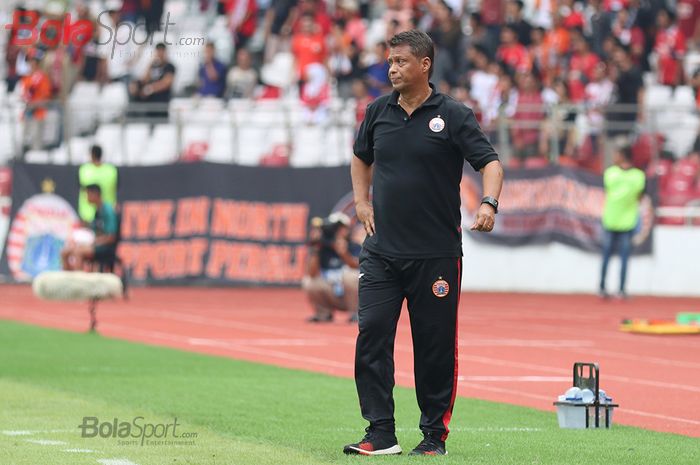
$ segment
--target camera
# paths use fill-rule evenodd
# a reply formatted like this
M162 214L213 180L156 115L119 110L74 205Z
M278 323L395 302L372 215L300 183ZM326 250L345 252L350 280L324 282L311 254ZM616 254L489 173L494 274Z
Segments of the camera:
M308 243L311 246L333 247L335 243L338 230L342 227L349 227L350 223L350 220L348 216L342 213L337 212L330 215L326 218L315 217L311 221L311 227L320 230L320 236L312 235Z

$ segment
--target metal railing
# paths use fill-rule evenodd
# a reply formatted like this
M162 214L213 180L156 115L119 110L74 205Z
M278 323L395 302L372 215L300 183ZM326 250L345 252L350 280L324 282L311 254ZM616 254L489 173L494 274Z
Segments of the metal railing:
M47 108L46 117L41 125L41 140L29 139L32 119L25 116L27 107L17 100L7 99L0 103L0 158L21 158L28 147L40 150L48 150L65 147L69 160L81 160L82 154L73 154L70 141L74 137L94 138L101 124L117 125L123 128L136 124L174 126L173 147L175 160L185 153L189 141L188 133L198 127L205 129L228 127L231 142L230 155L220 160L235 163L242 161L241 153L251 148L239 146L252 142L241 135L251 128L260 129L257 141L261 146L271 142L267 135L274 132L277 144L293 146L299 129L318 127L323 150L335 156L317 159L319 164L348 163L356 121L353 101L334 101L322 116L322 122L314 122L302 105L295 101L224 101L213 99L173 99L170 104L126 103L115 105L97 101L48 102L40 105ZM686 107L670 107L644 108L642 119L637 119L637 106L608 106L597 115L601 120L591 123L591 109L578 105L519 106L515 115L507 115L503 108L495 120L483 127L506 164L514 158L545 158L552 164L558 163L567 144L572 158L595 157L600 167L609 165L612 148L622 140L631 142L643 135L649 135L648 155L653 161L665 148L675 150L675 157L682 157L690 150L698 132L698 118L690 113ZM127 154L121 158L125 164L140 160L138 154ZM666 145L661 145L655 134L666 134ZM321 139L331 134L343 134L330 142ZM540 117L527 119L519 116L521 112ZM569 114L574 117L567 120L560 116ZM120 145L125 151L128 143ZM306 149L314 149L306 142ZM518 137L528 139L524 143Z

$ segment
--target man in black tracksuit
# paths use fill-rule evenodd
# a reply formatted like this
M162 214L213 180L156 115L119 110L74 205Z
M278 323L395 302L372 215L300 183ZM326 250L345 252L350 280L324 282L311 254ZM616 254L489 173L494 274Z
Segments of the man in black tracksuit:
M461 282L461 224L459 188L464 160L483 175L484 196L471 229L487 232L493 229L503 177L503 172L497 155L481 130L471 110L447 96L438 93L429 82L434 55L432 41L425 33L414 30L398 34L390 40L389 76L395 92L379 98L369 106L356 138L351 169L356 211L368 234L360 256L359 293L359 332L356 348L355 378L363 416L370 424L362 441L344 447L346 454L381 455L402 453L395 435L393 395L394 375L393 350L397 324L403 301L407 298L413 341L416 392L421 413L420 426L425 438L410 454L443 455L457 387L457 313ZM373 200L369 201L370 181L373 188Z

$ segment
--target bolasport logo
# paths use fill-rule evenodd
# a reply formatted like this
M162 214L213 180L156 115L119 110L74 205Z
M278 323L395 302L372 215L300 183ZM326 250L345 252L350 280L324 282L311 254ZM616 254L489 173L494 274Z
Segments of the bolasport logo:
M141 23L120 22L113 26L107 17L108 11L101 12L97 17L96 24L86 19L74 19L69 12L61 19L43 19L37 11L15 11L10 24L5 25L5 29L17 31L12 36L11 44L18 46L40 46L52 48L60 44L81 48L97 36L96 43L101 46L111 44L111 58L113 58L115 48L119 45L125 45L131 41L135 45L140 46L147 43L153 46L154 34L147 31L145 22ZM170 11L165 14L165 20L160 23L162 38L158 40L167 45L174 45L167 39L171 27L177 24L170 20ZM205 45L205 39L201 37L179 39L177 45Z
M102 421L97 417L83 417L82 422L78 427L81 431L81 438L88 438L117 439L117 445L124 446L171 446L194 445L198 432L182 432L177 429L181 425L176 418L170 423L148 423L143 416L138 416L128 421L122 421L117 418L107 421Z

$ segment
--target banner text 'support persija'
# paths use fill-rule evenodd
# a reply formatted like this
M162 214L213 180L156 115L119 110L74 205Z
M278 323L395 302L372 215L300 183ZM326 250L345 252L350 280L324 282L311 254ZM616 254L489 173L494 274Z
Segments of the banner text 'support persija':
M134 282L174 284L216 284L297 285L304 275L309 221L314 216L327 216L337 204L343 206L351 187L348 167L299 169L245 167L203 163L147 167L120 167L121 240L118 253ZM65 199L74 206L77 202L77 167L19 164L14 165L14 180L11 237L14 245L10 254L0 262L0 273L9 275L16 280L28 280L45 269L56 269L60 264L57 255L70 232L75 213L62 212L60 228L25 228L28 222L16 223L24 205L33 204L47 196L46 186L50 185L53 197ZM36 256L43 265L36 266ZM13 242L25 236L26 240Z
M353 215L349 169L345 167L302 169L246 167L202 163L149 167L124 167L120 169L121 238L119 253L133 281L143 283L228 285L232 284L297 285L305 272L308 226L312 216L326 216L335 209ZM508 171L496 227L492 234L470 234L477 240L504 246L528 245L556 241L594 252L600 250L601 232L600 219L604 197L601 178L587 173L555 167L536 171ZM0 272L19 281L30 279L41 271L60 267L60 249L76 223L74 208L78 198L77 167L18 164L14 166L12 221L4 256L0 262ZM480 200L481 177L466 170L462 185L463 230L467 231ZM653 203L647 198L643 203L643 218L637 237L636 253L650 253ZM646 192L654 192L653 185Z
M463 178L461 189L463 213L463 229L475 240L496 245L513 246L559 242L592 252L600 252L602 245L602 230L601 219L605 197L601 176L583 171L555 166L536 170L511 170L507 171L495 227L492 233L486 234L469 232L469 228L481 198L481 183L479 175L467 170ZM652 237L654 218L654 207L657 202L655 180L647 180L646 194L642 200L640 208L640 221L633 240L635 246L632 253L649 254L652 250Z

